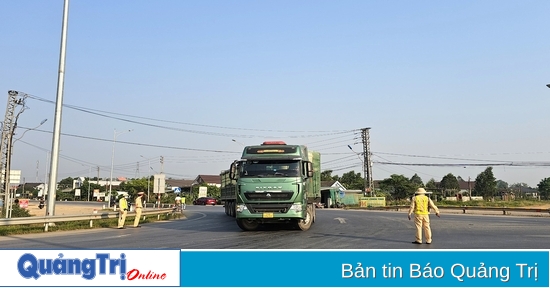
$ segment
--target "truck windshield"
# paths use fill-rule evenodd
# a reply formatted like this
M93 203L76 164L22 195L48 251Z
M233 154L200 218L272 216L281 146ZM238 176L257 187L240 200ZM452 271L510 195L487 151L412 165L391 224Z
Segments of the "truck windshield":
M299 161L287 160L257 160L253 161L247 161L242 163L240 167L240 177L297 177L301 175L299 167Z

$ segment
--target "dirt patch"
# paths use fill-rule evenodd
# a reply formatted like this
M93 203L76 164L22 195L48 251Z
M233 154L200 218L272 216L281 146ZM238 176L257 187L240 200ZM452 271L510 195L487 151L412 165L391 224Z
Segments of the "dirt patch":
M79 215L90 214L94 213L94 208L87 205L81 205L76 204L72 205L55 205L54 215ZM45 206L41 209L36 205L29 205L28 209L31 216L45 216L47 212L47 206ZM97 213L100 213L99 208Z
M550 204L547 204L543 205L538 205L534 206L520 207L523 208L539 209L550 209Z

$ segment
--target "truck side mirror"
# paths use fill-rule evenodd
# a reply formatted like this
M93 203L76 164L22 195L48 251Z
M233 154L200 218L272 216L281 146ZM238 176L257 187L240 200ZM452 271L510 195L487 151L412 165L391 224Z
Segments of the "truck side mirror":
M237 170L236 161L235 161L230 165L229 174L229 178L232 180L236 180L236 174Z
M312 162L308 162L308 177L313 177L313 166Z

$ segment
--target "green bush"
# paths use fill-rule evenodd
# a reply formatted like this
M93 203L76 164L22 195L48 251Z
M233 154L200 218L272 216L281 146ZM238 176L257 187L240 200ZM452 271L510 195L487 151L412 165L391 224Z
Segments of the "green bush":
M31 217L29 210L22 208L19 207L19 205L15 204L13 205L12 206L12 211L11 216L12 218L23 217Z

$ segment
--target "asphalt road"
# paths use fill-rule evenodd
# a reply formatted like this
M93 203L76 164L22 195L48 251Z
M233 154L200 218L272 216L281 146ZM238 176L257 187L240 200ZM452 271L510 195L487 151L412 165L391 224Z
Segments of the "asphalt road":
M433 244L414 245L410 242L414 240L414 223L408 220L405 212L389 211L362 211L331 209L317 209L317 221L308 232L290 229L284 226L266 226L258 231L244 232L239 229L233 218L225 215L221 206L189 206L184 212L186 219L144 224L141 228L114 229L108 228L88 230L8 236L0 236L0 249L51 249L55 248L76 249L147 249L164 248L187 249L546 249L550 248L550 217L523 217L499 215L491 216L484 215L444 214L439 218L432 215Z

